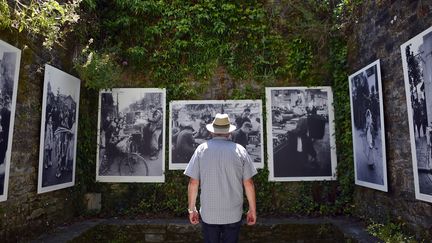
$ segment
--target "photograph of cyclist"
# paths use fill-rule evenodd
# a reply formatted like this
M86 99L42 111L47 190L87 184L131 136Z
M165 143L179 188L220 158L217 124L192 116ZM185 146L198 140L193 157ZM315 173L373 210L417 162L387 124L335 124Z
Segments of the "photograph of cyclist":
M414 175L414 181L416 198L423 201L432 202L432 177L431 148L432 112L432 27L431 27L401 45L401 51L407 103L409 127L411 143L412 159Z
M79 96L80 92L80 80L60 70L49 65L45 65L45 74L43 100L43 109L42 114L39 165L38 193L47 192L73 186L75 181L75 172L77 131Z
M385 136L381 80L380 63L378 59L364 68L349 76L350 98L351 103L352 130L354 158L355 184L383 191L388 191L387 178Z
M21 51L15 47L10 45L7 43L0 40L0 202L6 200L7 198L11 152L16 102L18 81L21 56Z
M164 137L165 131L164 127L165 113L165 89L125 88L100 91L99 102L98 143L96 180L103 182L164 182Z
M263 156L264 152L262 142L263 144L262 105L261 100L195 100L193 101L174 101L170 102L169 138L170 150L169 168L173 170L184 170L189 162L197 146L212 138L211 135L206 128L206 124L211 123L217 113L226 113L230 115L230 120L237 128L231 135L229 139L245 147L253 161L255 168L264 168Z

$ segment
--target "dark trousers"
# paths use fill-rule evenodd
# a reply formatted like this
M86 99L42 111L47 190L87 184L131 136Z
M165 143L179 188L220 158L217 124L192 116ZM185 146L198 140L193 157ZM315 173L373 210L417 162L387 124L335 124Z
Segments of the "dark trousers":
M238 241L239 234L241 225L241 219L239 222L230 224L221 224L223 225L215 224L208 224L202 221L202 230L204 238L204 242L207 243L221 243L219 242L228 243L237 243Z

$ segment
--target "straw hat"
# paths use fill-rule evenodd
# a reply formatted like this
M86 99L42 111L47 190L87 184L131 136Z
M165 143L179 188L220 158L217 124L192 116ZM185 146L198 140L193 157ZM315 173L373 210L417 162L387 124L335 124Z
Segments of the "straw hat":
M222 134L230 133L236 129L236 127L235 126L230 124L230 122L229 118L227 114L223 114L217 113L214 120L211 124L207 124L206 126L207 130L211 132L211 133Z

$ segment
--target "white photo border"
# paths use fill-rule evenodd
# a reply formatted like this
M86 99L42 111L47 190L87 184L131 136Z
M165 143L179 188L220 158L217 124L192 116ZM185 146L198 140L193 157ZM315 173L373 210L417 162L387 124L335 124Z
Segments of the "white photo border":
M97 141L96 162L96 182L117 183L161 183L165 182L165 149L166 119L166 88L114 88L109 90L99 90L98 113ZM162 175L160 176L103 176L99 175L99 142L101 126L101 97L103 93L112 93L118 91L123 91L127 92L128 91L142 91L145 93L160 93L162 102L161 106L163 110L163 122L162 143Z
M335 141L334 116L333 97L333 93L330 86L317 86L307 87L302 86L298 87L265 87L266 97L266 111L267 117L266 121L267 131L267 151L268 159L269 177L269 181L287 182L292 181L316 181L335 180L337 179L336 172L337 164L336 145ZM328 107L329 123L329 130L331 166L332 176L317 176L295 177L275 177L274 174L273 147L273 137L272 132L273 128L271 104L271 92L274 90L308 90L311 89L319 89L327 92L328 96L327 103Z
M406 42L400 46L402 60L403 70L403 75L404 79L406 96L407 106L408 121L409 127L410 139L412 159L414 179L415 195L416 199L428 202L432 202L432 195L425 194L420 192L419 178L418 171L418 162L416 150L414 127L413 115L410 90L407 62L405 52L406 47L414 42L418 41L426 35L432 32L432 27L429 28L420 33Z
M65 188L75 186L76 158L78 130L79 105L80 99L80 87L81 81L77 78L65 72L50 65L46 64L45 65L44 84L43 88L42 109L41 125L40 140L39 161L38 180L38 188L37 192L38 194L57 190ZM47 96L47 89L48 81L51 81L50 77L54 72L57 75L61 75L61 80L69 82L75 82L77 94L75 122L76 129L74 139L73 169L72 170L72 181L70 182L44 187L42 187L43 173L43 166L45 131L46 114ZM57 80L60 79L56 76Z
M260 169L264 168L264 142L263 137L264 129L263 122L264 124L263 117L262 100L174 100L169 103L169 109L170 113L169 118L169 170L185 170L187 166L187 163L180 163L182 164L172 162L172 120L173 120L172 113L173 115L172 108L173 105L183 105L206 104L219 104L223 105L230 104L258 104L259 106L260 129L261 129L260 135L261 147L261 162L258 163L254 162L255 168Z
M387 167L386 154L385 131L383 101L382 85L381 76L380 60L378 59L354 73L348 76L350 94L351 116L352 129L353 145L353 152L355 179L355 184L358 185L378 190L388 192ZM352 95L352 89L353 89L351 81L354 77L372 67L376 65L376 72L378 83L377 91L380 98L379 103L380 118L382 146L381 145L382 153L382 162L381 160L383 171L383 185L378 184L360 180L358 178L357 163L357 158L355 155L356 147L358 147L354 135L355 126L354 123L354 113Z
M7 150L5 156L5 173L4 182L3 193L0 197L0 202L7 200L8 192L8 187L11 158L12 149L12 145L14 125L16 106L17 93L19 77L20 70L21 54L21 50L1 40L0 41L0 48L9 51L16 52L17 57L15 65L15 73L13 81L13 91L11 103L11 108L8 139Z

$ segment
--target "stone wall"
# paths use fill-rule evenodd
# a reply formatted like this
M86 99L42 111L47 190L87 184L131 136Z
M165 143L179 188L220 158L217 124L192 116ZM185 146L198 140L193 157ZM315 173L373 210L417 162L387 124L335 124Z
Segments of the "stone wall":
M44 64L49 63L67 72L71 70L70 58L65 58L66 54L60 54L65 51L60 48L49 52L40 45L34 45L34 41L28 41L16 33L4 31L0 33L0 39L22 50L21 61L14 130L10 168L8 199L4 202L0 202L0 239L14 242L18 239L26 239L47 231L72 218L73 214L73 202L70 189L65 189L43 194L37 194L40 127L42 93L44 77Z
M389 193L382 192L358 186L355 190L355 207L357 216L383 221L390 219L400 219L425 236L432 237L432 205L415 199L413 175L402 64L400 52L400 45L432 25L432 8L423 1L412 1L382 0L380 1L366 1L358 10L358 22L352 23L352 27L347 30L349 37L349 73L353 73L377 59L381 59L381 65L386 134ZM51 230L58 225L72 220L75 212L82 206L78 201L74 189L64 189L37 195L37 184L42 90L44 74L43 65L48 63L72 74L71 52L61 48L57 48L50 52L22 38L16 33L0 32L0 38L22 50L22 54L15 121L8 195L8 201L0 203L0 239L7 239L11 241L33 237L43 232ZM118 195L99 185L94 185L94 158L87 158L92 168L81 165L82 173L87 175L86 180L77 175L77 182L82 184L81 190L92 192L109 191L102 195L103 207L110 208L109 201L121 204ZM209 99L220 99L229 98L228 91L236 85L226 74L225 70L219 69L212 83L214 88L202 96ZM97 111L88 107L87 113ZM98 99L93 93L92 103ZM130 187L132 192L135 187Z
M350 32L348 60L349 66L349 73L353 73L379 58L381 63L383 98L384 102L384 112L386 135L388 179L389 191L386 193L358 186L355 190L355 197L356 213L360 216L382 221L390 219L403 221L420 235L432 237L432 204L421 201L415 199L414 184L406 99L400 45L407 41L432 25L432 7L429 1L366 1L358 10L358 21L352 25Z

